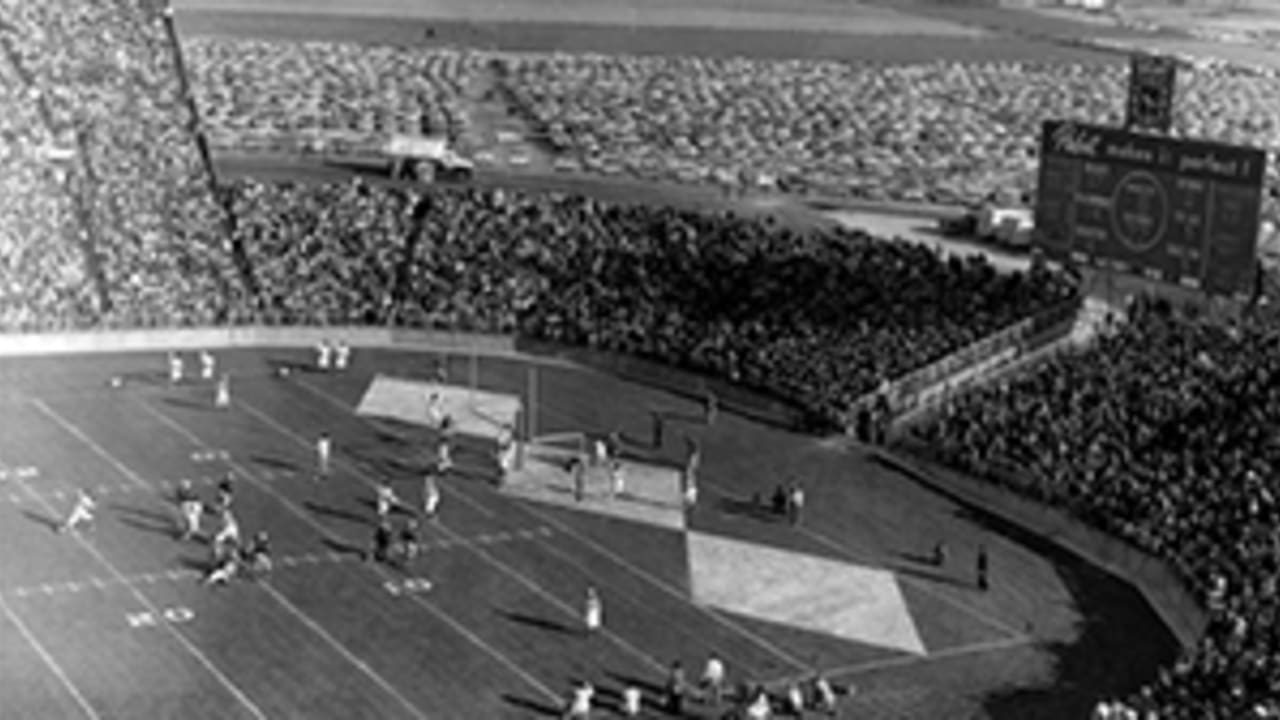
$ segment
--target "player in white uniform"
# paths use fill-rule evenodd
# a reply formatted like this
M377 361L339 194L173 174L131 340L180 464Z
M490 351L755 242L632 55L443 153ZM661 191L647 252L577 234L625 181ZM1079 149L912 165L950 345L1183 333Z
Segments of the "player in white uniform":
M345 341L339 340L334 350L334 368L339 371L343 371L347 369L349 365L351 350Z
M76 502L66 519L58 528L58 532L65 532L76 529L80 526L86 524L92 525L93 519L93 513L96 507L96 502L90 494L83 490L78 490Z
M320 341L316 349L317 355L317 368L322 371L328 371L330 367L332 349L327 339Z
M609 458L608 447L603 439L597 438L593 444L593 463L597 466L603 466Z
M636 718L640 716L642 705L642 694L640 689L633 685L629 685L623 690L622 697L622 707L624 716L628 718Z
M439 472L443 474L451 471L453 467L452 455L450 443L447 437L442 437L438 440L437 449L437 467Z
M437 483L433 472L429 471L424 475L422 494L422 508L424 517L433 519L436 517L441 498L441 493Z
M620 460L615 459L609 462L608 470L610 482L611 492L614 497L621 496L625 491L625 481L622 464Z
M230 405L230 377L228 373L224 373L219 377L215 393L215 399L214 404L216 409L227 409Z
M169 361L169 377L171 384L177 384L182 382L184 371L182 356L176 352L170 352L168 357Z
M221 518L222 526L213 539L212 544L215 554L220 557L227 548L240 545L240 536L238 523L230 509L223 509Z
M200 531L200 521L203 509L202 505L194 489L190 480L183 479L180 483L177 493L177 500L183 520L180 537L179 539L184 541L196 537Z
M380 521L385 520L393 508L400 504L400 502L390 485L385 481L378 486L376 493L376 511Z
M584 625L587 633L592 634L599 630L602 625L602 614L603 610L601 600L597 592L594 587L588 587L584 605Z
M199 356L201 367L201 378L205 381L209 381L214 379L216 365L216 361L213 355L208 350L201 350Z
M432 392L428 394L426 402L426 414L429 426L438 430L443 423L444 415L440 396L438 392Z
M716 705L720 703L723 696L726 675L724 663L715 652L708 657L702 676L701 682L709 702Z
M589 682L583 681L573 689L571 697L563 716L563 720L590 720L592 701L594 694L594 689Z
M216 559L211 569L203 579L203 585L225 585L236 575L239 568L239 559L233 551Z
M330 472L330 462L332 446L329 434L326 432L320 435L316 443L316 473L314 479L317 481L327 478Z
M686 469L681 475L682 483L682 491L684 502L687 508L692 508L697 505L698 493L698 489L696 480L692 474Z

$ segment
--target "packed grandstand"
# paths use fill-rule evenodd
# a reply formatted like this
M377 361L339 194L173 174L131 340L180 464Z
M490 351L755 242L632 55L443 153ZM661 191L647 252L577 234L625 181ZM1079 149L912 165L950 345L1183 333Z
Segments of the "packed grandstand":
M1079 299L1071 277L1045 270L1003 275L983 259L944 259L928 248L852 232L797 229L770 220L603 202L585 197L465 188L426 191L355 182L335 185L228 183L215 190L201 160L162 18L145 2L79 3L17 3L0 31L0 147L6 169L0 201L0 322L8 332L249 322L410 325L505 333L642 355L790 397L830 423L876 386L1017 322ZM1221 326L1163 303L1140 302L1096 344L961 400L917 431L946 463L1058 506L1173 563L1204 602L1212 618L1201 644L1124 703L1152 718L1280 717L1280 508L1276 329L1256 318ZM1002 190L1031 191L1037 122L1047 116L1118 120L1123 80L1118 70L1055 65L939 63L896 67L657 58L547 56L500 59L526 111L583 170L668 178L687 167L706 177L764 167L791 188L890 198L965 201ZM233 145L242 133L328 128L462 133L466 120L455 99L467 77L490 59L461 51L389 49L358 53L341 45L195 40L187 48L196 98L209 137ZM1177 127L1182 134L1274 148L1280 129L1280 81L1237 72L1190 70Z

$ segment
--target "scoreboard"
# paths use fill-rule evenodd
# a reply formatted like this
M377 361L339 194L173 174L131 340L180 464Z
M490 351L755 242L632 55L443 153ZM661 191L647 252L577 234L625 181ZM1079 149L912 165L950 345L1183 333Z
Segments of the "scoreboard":
M1068 121L1048 121L1043 124L1033 242L1050 260L1098 263L1165 281L1191 285L1213 294L1247 294L1252 290L1266 156L1262 150L1137 133Z

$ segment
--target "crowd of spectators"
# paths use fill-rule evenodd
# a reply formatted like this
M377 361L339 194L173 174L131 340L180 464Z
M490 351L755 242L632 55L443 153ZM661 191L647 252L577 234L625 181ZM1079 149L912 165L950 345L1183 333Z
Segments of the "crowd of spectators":
M482 61L478 55L465 51L419 49L331 42L273 42L257 40L195 37L184 42L193 88L211 139L215 146L237 148L255 142L272 142L323 135L385 136L392 133L443 135L457 141L468 125L462 98Z
M8 326L82 325L86 322L183 324L215 321L225 317L234 291L235 277L221 215L197 152L164 21L154 4L140 0L99 3L55 1L14 4L0 29L4 79L1 146L13 163L5 165L4 233L16 236L6 257L5 321Z
M944 259L926 246L877 240L855 232L798 232L768 220L603 202L585 197L468 189L438 190L420 197L359 183L342 187L300 185L268 187L244 181L232 189L242 237L268 299L267 310L295 322L387 322L491 332L519 332L535 338L643 356L720 375L794 398L830 421L885 379L896 377L1030 315L1072 298L1075 289L1058 275L999 274L985 259Z
M1138 302L1127 323L1114 328L1089 350L1056 358L1031 372L959 399L919 434L945 462L1052 504L1064 506L1095 525L1171 562L1210 611L1211 620L1200 647L1160 674L1158 681L1127 704L1143 713L1154 710L1160 720L1280 718L1280 482L1280 327L1273 321L1247 321L1225 326L1179 312L1162 302Z

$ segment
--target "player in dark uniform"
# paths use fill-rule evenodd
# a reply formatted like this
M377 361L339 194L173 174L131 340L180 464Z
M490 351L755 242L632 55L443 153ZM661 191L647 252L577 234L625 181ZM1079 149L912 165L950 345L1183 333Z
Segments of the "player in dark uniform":
M217 486L218 497L216 506L219 511L226 511L230 508L234 499L234 477L231 472L227 472Z
M386 563L390 560L392 544L395 538L389 521L383 520L378 525L374 533L371 551L365 552L365 562L373 561Z
M989 586L988 572L989 570L989 561L986 549L984 545L979 545L976 560L977 585L980 590L984 591L988 590Z
M247 571L248 578L256 580L266 576L271 572L273 566L271 558L270 540L267 531L258 531L241 553L242 562Z
M421 547L421 540L417 522L411 519L406 522L399 535L400 549L406 562L416 559Z

